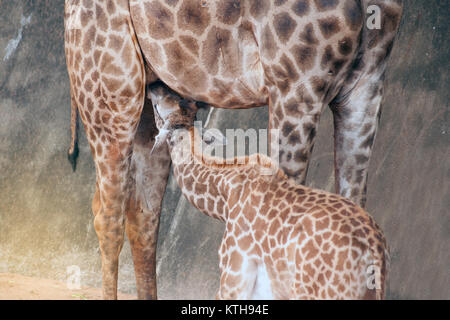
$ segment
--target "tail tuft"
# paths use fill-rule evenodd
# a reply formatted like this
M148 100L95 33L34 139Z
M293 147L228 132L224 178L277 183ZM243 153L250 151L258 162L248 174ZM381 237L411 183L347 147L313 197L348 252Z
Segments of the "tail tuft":
M78 132L79 128L78 119L78 109L76 104L73 98L72 97L71 106L71 142L70 147L68 153L68 159L71 164L73 172L77 171L76 170L77 160L79 154L78 139Z
M77 159L79 154L79 150L78 143L76 140L73 147L68 152L67 157L68 155L68 159L72 167L73 172L77 171L76 170L77 163Z

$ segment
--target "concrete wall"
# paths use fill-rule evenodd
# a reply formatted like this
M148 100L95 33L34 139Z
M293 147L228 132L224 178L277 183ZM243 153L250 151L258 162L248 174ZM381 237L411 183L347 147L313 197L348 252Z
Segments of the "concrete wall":
M65 156L69 143L69 87L63 47L63 0L22 1L0 1L0 272L14 272L30 275L65 280L67 266L77 265L81 268L83 284L99 287L101 280L99 251L90 209L95 179L94 165L83 133L78 170L73 174ZM399 39L394 49L387 78L386 95L380 129L376 142L369 175L368 209L385 231L391 247L392 257L389 298L441 298L450 299L450 142L449 95L448 91L449 45L446 40L449 30L447 1L408 0L406 4ZM160 298L213 298L218 287L218 262L217 249L223 233L223 225L196 212L182 196L171 178L164 202L158 257ZM332 124L330 112L326 110L322 118L308 179L309 185L333 191L332 148ZM228 128L266 128L268 110L261 108L252 110L213 110L210 116L209 127ZM134 277L129 247L125 245L121 258L119 285L122 291L134 292ZM205 110L199 115L204 121L209 111Z

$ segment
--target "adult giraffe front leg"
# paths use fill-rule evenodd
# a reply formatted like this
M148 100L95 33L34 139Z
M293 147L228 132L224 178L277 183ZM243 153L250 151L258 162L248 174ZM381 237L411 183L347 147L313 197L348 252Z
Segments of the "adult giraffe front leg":
M304 87L300 86L294 91L283 94L278 90L274 90L270 96L270 112L269 127L272 129L278 129L279 139L279 162L280 166L286 174L300 184L305 184L306 176L310 158L313 148L316 134L316 130L320 119L320 115L324 105L319 101L314 101L306 91Z
M95 163L97 179L97 187L93 202L94 224L99 240L102 260L103 298L108 299L117 299L118 259L124 240L125 220L125 213L134 181L131 172L131 162L134 138L144 104L145 92L145 75L141 56L131 26L127 1L107 2L72 1L68 0L65 7L65 44L67 63L71 86L71 95L72 107L78 110L85 128Z

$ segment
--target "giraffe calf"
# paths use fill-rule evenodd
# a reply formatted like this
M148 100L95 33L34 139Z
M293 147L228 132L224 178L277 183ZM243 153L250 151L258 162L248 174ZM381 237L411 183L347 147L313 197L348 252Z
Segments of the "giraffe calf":
M152 152L164 141L168 142L173 163L174 175L183 193L194 206L204 213L225 222L226 228L219 251L221 278L217 298L222 299L382 299L385 295L386 281L389 258L387 245L382 232L370 215L361 208L341 196L299 185L285 175L268 157L258 154L242 159L235 158L232 164L216 164L218 158L204 156L196 151L195 143L201 141L193 125L197 107L195 102L183 100L164 86L156 83L150 90L160 132ZM261 174L267 168L273 171L273 175Z

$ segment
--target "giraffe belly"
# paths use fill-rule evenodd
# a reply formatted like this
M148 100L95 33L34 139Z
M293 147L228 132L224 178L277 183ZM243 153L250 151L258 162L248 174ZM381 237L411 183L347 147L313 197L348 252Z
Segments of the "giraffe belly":
M211 17L215 17L216 1L208 2L209 8L187 8L191 10L198 10L196 20L184 25L185 16L179 17L186 13L184 7L170 8L157 3L146 0L131 0L130 5L130 11L136 34L146 62L155 75L173 90L185 98L189 98L223 108L245 108L265 105L268 101L268 96L264 84L264 72L260 58L258 45L249 22L238 22L234 26L226 27L221 24L208 23L201 27L201 16L207 13ZM201 1L185 3L200 6Z
M188 98L207 103L217 107L228 108L246 108L266 105L268 101L268 96L264 88L263 69L257 54L246 53L254 48L241 48L246 56L234 59L234 63L227 62L225 58L219 55L217 65L217 73L210 71L206 61L199 56L195 57L190 55L186 52L181 52L183 50L179 44L173 43L166 53L171 56L166 63L154 63L158 60L155 59L156 53L163 45L156 43L152 43L150 50L143 49L144 54L154 73L162 81L173 90L185 98ZM181 57L178 61L176 57Z

